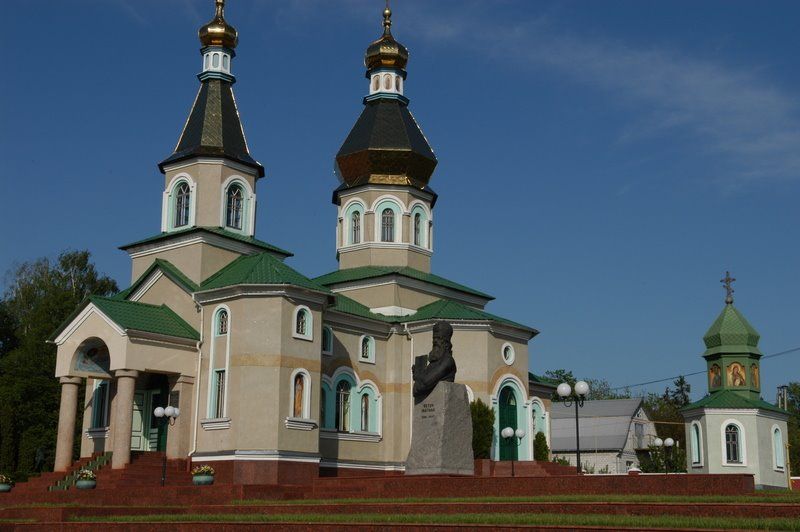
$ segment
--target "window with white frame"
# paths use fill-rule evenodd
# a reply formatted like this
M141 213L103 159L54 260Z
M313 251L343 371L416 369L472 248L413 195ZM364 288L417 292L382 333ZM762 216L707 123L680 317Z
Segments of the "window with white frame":
M181 181L176 187L175 191L174 216L173 222L174 227L182 227L189 224L191 203L191 190L189 184L185 181Z
M298 306L295 310L294 318L293 337L306 340L312 340L313 322L312 314L309 308L304 306Z
M327 326L323 326L322 331L322 354L327 356L331 356L333 352L333 333L331 328Z
M742 464L741 430L739 426L730 422L725 428L724 432L725 442L725 453L726 463L733 464Z
M381 214L381 242L394 242L395 238L395 218L394 211L389 208L384 208Z
M501 352L502 358L505 364L510 365L514 364L515 356L515 352L513 347L510 343L505 343L502 347Z
M213 388L212 401L211 416L217 419L225 417L225 401L226 371L223 369L218 369L213 371Z
M702 441L700 424L695 420L691 425L690 433L691 439L691 460L693 466L697 466L702 465Z
M375 363L375 341L373 337L369 336L362 336L360 342L360 352L359 361L367 363Z
M776 426L773 429L772 437L773 443L773 449L774 469L781 471L783 471L785 467L785 459L784 448L785 450L781 429Z
M336 387L336 398L335 427L338 432L350 432L350 426L351 391L352 387L351 383L346 380L340 380Z
M228 332L228 312L223 309L218 312L217 317L217 321L216 332L217 336L226 335Z
M241 230L243 226L244 208L244 193L241 186L237 184L233 184L228 188L226 196L226 227Z
M94 381L94 388L92 396L92 411L91 428L106 428L109 424L109 390L110 386L109 381L96 379Z
M350 227L350 244L359 244L361 241L361 214L359 211L355 211L351 214Z

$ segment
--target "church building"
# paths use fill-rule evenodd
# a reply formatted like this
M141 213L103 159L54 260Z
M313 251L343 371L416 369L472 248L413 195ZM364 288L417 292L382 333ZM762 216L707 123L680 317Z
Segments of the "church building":
M291 252L256 238L257 187L266 173L262 164L251 155L233 93L237 30L224 19L224 0L217 0L214 19L200 29L202 68L199 91L174 151L158 165L164 179L160 232L121 247L132 261L131 287L111 297L89 297L50 339L57 345L57 375L62 387L55 470L64 472L71 464L79 402L83 406L80 457L112 452L111 467L118 470L130 463L132 451L165 451L167 456L211 464L237 483L305 482L322 474L403 471L411 439L413 358L431 351L433 323L443 319L452 325L457 382L467 386L470 399L480 399L493 407L496 413L492 458L532 460L534 430L547 433L549 401L531 394L529 341L538 333L534 328L486 312L491 295L433 273L431 265L435 240L434 223L437 195L429 185L438 161L410 109L406 88L408 50L392 36L391 10L383 11L383 34L367 48L364 108L335 157L338 183L331 177L338 270L311 279L289 266ZM526 431L520 443L501 442L499 422ZM174 424L159 423L152 411L168 405L180 409ZM86 382L86 395L78 397L81 383Z
M759 334L733 304L732 278L727 273L724 282L727 292L725 306L704 337L709 393L701 399L683 408L681 412L685 420L687 448L687 471L691 474L703 473L722 474L753 474L756 488L788 488L788 481L786 444L788 440L787 424L788 414L783 410L763 400L761 396Z

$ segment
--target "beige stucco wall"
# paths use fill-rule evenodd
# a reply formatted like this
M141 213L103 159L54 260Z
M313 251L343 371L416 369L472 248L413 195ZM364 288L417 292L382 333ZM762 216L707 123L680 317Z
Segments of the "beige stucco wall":
M191 295L165 275L161 276L137 301L144 303L156 305L166 305L188 323L193 326L196 326L199 319L199 312L193 300Z
M132 258L132 282L138 279L152 264L158 258L169 261L194 282L198 284L240 256L242 254L205 243L193 243L173 249L158 251L145 255Z

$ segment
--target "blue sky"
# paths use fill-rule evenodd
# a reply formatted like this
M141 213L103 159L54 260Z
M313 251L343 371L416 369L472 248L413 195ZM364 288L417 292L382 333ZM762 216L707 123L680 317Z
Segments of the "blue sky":
M796 24L800 9L796 2L628 2L436 1L395 0L393 34L411 50L406 89L411 108L440 160L430 185L441 195L436 210L434 272L496 295L488 310L531 325L542 331L530 344L533 371L562 367L621 386L704 369L701 336L724 305L720 279L729 268L736 279L736 304L761 333L765 355L800 346L800 208L800 80L796 52L800 45ZM100 269L127 286L130 260L116 247L159 232L162 179L155 164L172 152L195 95L200 62L196 29L213 14L212 0L4 1L7 24L0 38L4 51L4 82L0 88L0 223L0 269L67 248L90 248ZM359 114L367 87L362 63L364 48L379 35L382 1L285 1L229 0L226 15L240 31L235 90L251 152L265 166L268 177L258 184L257 237L296 252L289 264L312 277L335 269L333 157ZM763 395L771 401L776 384L800 378L800 352L763 361ZM691 377L695 398L705 393L705 378ZM661 392L663 383L644 389Z

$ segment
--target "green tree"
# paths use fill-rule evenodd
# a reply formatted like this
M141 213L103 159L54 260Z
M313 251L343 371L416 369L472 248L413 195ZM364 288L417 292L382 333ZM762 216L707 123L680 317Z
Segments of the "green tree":
M663 447L659 448L651 445L648 452L640 454L640 469L645 473L665 473L665 458L666 458L669 472L686 472L686 453L685 449L676 445L668 450Z
M549 449L546 438L545 434L540 431L536 433L534 440L534 460L541 461L545 461L549 460Z
M788 420L788 431L787 440L789 444L789 452L790 470L792 475L796 476L800 475L800 382L790 382L788 385L788 393L787 410L790 416Z
M688 403L690 387L682 376L673 382L675 390L667 386L663 394L648 394L644 401L644 407L650 420L654 422L658 436L663 439L672 438L676 443L676 448L686 449L684 420L679 410Z
M631 397L631 391L627 388L620 391L613 389L608 381L604 379L584 379L589 385L589 389L588 400L595 400L618 399L626 399Z
M7 288L0 303L0 356L0 466L0 471L15 472L18 478L23 478L33 471L37 449L41 449L46 457L45 467L52 467L58 420L60 389L55 373L56 347L45 342L63 320L69 316L83 299L92 294L107 295L119 290L114 280L99 274L91 262L89 251L71 251L62 253L54 260L43 258L22 264L8 274Z
M575 378L572 372L564 369L547 370L544 375L547 378L552 380L557 383L567 382L570 386L574 386L578 379Z
M477 399L470 404L473 434L472 441L473 454L475 459L486 458L490 458L490 453L493 436L495 414L493 410L481 400Z

